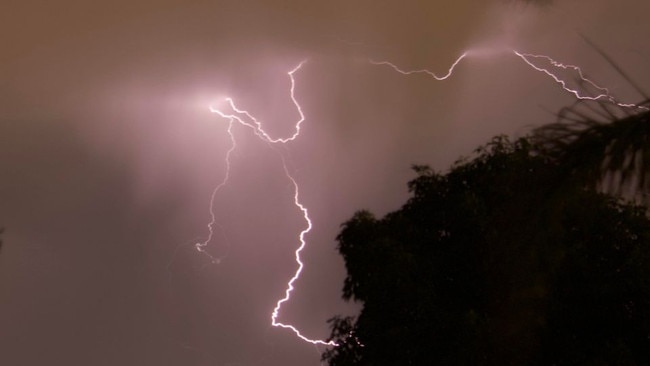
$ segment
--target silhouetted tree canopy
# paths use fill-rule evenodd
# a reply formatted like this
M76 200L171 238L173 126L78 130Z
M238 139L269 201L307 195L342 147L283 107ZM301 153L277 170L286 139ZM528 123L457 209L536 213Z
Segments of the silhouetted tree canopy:
M486 146L478 149L474 158L457 162L446 174L433 171L425 166L416 166L417 177L409 183L410 199L398 210L379 219L366 211L359 212L343 225L337 240L348 272L343 289L343 298L364 304L358 318L333 318L331 339L340 345L327 350L322 357L332 366L365 365L650 365L650 224L643 207L625 204L585 187L584 181L567 172L556 159L545 156L526 138L511 142L506 137L498 137Z

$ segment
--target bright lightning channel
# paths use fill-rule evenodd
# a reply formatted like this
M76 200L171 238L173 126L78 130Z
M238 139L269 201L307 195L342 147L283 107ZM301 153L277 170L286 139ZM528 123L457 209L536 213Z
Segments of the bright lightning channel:
M621 107L628 108L635 108L647 110L647 107L629 103L622 103L616 100L610 93L609 89L599 86L595 82L584 76L583 72L580 67L575 65L565 64L557 61L546 55L523 53L513 50L512 52L532 68L549 76L565 90L574 95L577 99L586 100L605 100ZM596 89L600 94L589 96L582 95L577 89L572 89L568 87L566 82L551 72L547 69L536 66L530 59L544 59L553 66L559 68L566 70L573 70L577 73L581 81L590 85Z
M387 61L377 61L370 59L370 63L376 65L384 65L388 66L392 68L396 71L404 75L418 74L422 73L427 74L437 80L440 81L444 80L450 77L453 73L455 68L464 58L468 56L468 51L461 54L451 66L446 74L442 76L439 76L433 72L427 69L409 70L404 70L392 63Z
M289 76L291 82L290 93L290 97L300 117L295 124L295 131L290 137L284 138L273 138L263 129L261 121L251 115L248 111L240 109L236 106L232 98L225 98L231 109L240 115L244 116L252 122L247 122L235 114L228 114L211 105L209 110L231 121L235 121L254 130L255 132L263 141L274 144L279 143L286 143L295 140L299 135L301 130L301 126L305 119L302 109L295 96L295 79L294 74L301 69L306 62L306 60L304 60L287 73Z
M307 224L306 228L302 230L299 236L300 244L299 248L295 252L295 259L298 264L298 268L293 276L288 283L285 292L285 296L279 300L277 302L271 316L271 322L272 326L279 327L292 330L298 337L307 342L314 344L318 344L335 346L337 343L310 339L301 334L294 326L282 323L277 321L282 304L290 300L291 293L294 289L293 283L299 278L304 266L303 262L301 260L300 254L307 244L304 237L312 228L312 223L309 217L307 208L299 201L299 187L295 179L291 176L283 159L283 165L286 176L290 179L294 188L294 204L300 209Z
M231 168L230 157L236 146L236 139L232 130L235 122L252 129L257 136L263 141L270 144L285 144L298 138L301 131L301 125L305 120L305 116L301 107L295 96L295 88L296 84L294 74L300 70L306 61L302 61L287 73L291 84L289 93L293 104L299 115L299 120L295 123L294 132L288 137L273 138L264 129L261 121L255 117L249 112L238 107L232 98L224 98L233 113L226 112L214 106L210 106L210 111L229 121L227 131L229 135L231 144L226 154L226 172L223 180L216 186L211 195L210 204L210 221L207 226L209 236L203 241L195 244L195 248L200 252L209 256L214 263L219 263L221 259L208 253L206 248L213 237L216 220L213 206L216 195L228 182ZM524 53L514 50L509 50L533 69L549 76L565 90L580 100L604 100L622 107L630 107L648 110L646 107L633 104L620 103L611 95L608 89L598 85L593 81L585 77L580 67L561 63L546 55ZM304 267L300 254L307 245L305 237L312 229L312 225L307 208L301 202L299 196L299 185L295 179L290 173L284 157L282 157L284 173L293 186L294 192L293 200L295 205L302 213L306 226L300 233L298 237L300 244L294 253L298 268L287 284L284 297L278 300L271 314L271 326L292 330L294 334L304 341L317 345L338 346L335 342L307 338L296 327L278 321L279 314L283 304L291 299L291 294L295 288L294 284L299 278ZM536 65L532 59L542 59L557 68L575 71L583 82L592 86L600 94L594 95L583 95L579 90L570 88L565 81L548 69ZM444 75L439 75L427 69L405 70L388 61L382 61L368 60L372 65L387 66L403 75L426 74L439 81L445 80L452 76L458 64L473 53L472 49L462 53L452 64Z
M214 106L210 106L210 111L229 121L227 132L230 136L231 146L226 155L226 174L222 182L213 190L210 202L210 213L211 221L207 224L208 236L205 241L194 244L197 250L208 255L213 261L218 263L218 259L210 255L205 249L213 236L213 230L216 220L213 207L215 197L219 190L227 183L230 173L230 156L236 146L236 140L232 128L235 122L252 129L257 136L263 141L270 144L285 144L298 138L301 131L301 126L306 118L299 103L295 96L295 79L294 74L300 70L307 60L301 62L287 73L291 82L290 91L290 98L299 115L299 119L295 124L293 135L285 138L273 138L265 131L261 121L245 110L238 108L232 98L226 98L225 100L230 108L234 113L228 113ZM335 342L307 338L296 327L278 321L279 314L283 304L289 300L294 289L294 284L299 278L304 267L300 254L307 245L305 235L311 231L312 225L307 208L301 203L299 195L299 186L296 180L290 173L284 157L282 157L284 172L294 188L293 203L302 212L303 218L307 225L299 234L299 246L294 253L298 268L287 284L284 297L278 300L271 314L271 326L278 327L291 330L297 336L304 341L317 345L337 346Z
M593 81L585 76L581 68L575 65L561 63L546 55L540 54L523 53L511 48L510 52L518 57L534 70L541 72L550 77L566 91L581 100L604 100L624 108L635 108L648 111L647 107L631 103L622 103L615 99L607 88L599 86ZM452 64L447 73L441 76L427 69L406 70L388 61L376 61L369 58L369 62L374 65L383 65L391 68L402 75L426 74L439 81L445 80L451 77L457 65L464 59L474 54L479 55L483 52L474 52L473 48L462 53ZM576 72L581 81L589 85L598 91L598 95L585 95L577 89L570 88L567 83L549 69L537 66L532 60L535 59L543 59L554 67Z

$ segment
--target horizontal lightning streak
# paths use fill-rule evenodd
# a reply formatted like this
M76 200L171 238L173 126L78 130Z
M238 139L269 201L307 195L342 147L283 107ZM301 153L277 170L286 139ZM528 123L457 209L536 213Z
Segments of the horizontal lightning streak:
M616 100L610 93L609 89L599 86L595 82L584 76L584 75L580 67L573 65L561 63L546 55L523 53L513 50L513 53L523 60L527 64L532 68L549 76L566 91L574 95L577 99L586 100L605 100L621 107L626 108L636 108L644 110L648 110L647 107L631 103L622 103ZM532 58L540 58L545 60L555 67L567 70L572 70L576 72L581 80L592 86L600 92L600 94L593 96L582 95L579 90L570 88L568 87L566 82L548 70L537 66L530 60Z
M440 81L444 80L448 78L452 75L455 68L468 54L467 52L462 53L451 66L446 74L442 76L439 76L433 72L427 69L409 70L404 70L392 63L387 61L379 61L369 60L370 63L376 65L384 65L388 66L392 68L396 71L404 75L409 75L414 74L423 73L427 74L437 80Z
M566 91L573 95L578 99L583 100L604 100L624 108L636 108L642 110L650 110L648 107L643 106L631 103L624 103L620 102L613 97L608 89L600 86L590 79L585 76L581 68L575 65L561 63L546 55L538 54L523 53L516 50L509 50L515 55L525 62L529 66L535 70L543 73L550 77ZM582 82L586 83L598 91L599 95L584 95L577 89L573 89L568 86L566 81L547 69L534 64L532 59L543 59L551 65L558 68L575 71ZM424 73L439 81L445 80L450 77L461 60L473 54L479 55L483 52L473 50L469 50L462 53L451 66L445 75L439 76L433 72L427 69L405 70L388 61L375 61L370 58L369 62L374 65L382 65L389 66L397 72L404 75L420 74Z
M607 88L601 87L591 80L585 77L582 71L578 66L562 64L545 55L539 55L535 54L523 53L513 50L513 53L523 60L527 64L534 69L547 75L553 79L557 83L561 85L563 89L569 92L579 99L592 100L597 100L605 98L611 101L610 93ZM592 86L601 93L595 96L584 96L580 94L578 90L575 90L568 87L566 82L548 70L537 66L530 61L529 58L541 58L545 60L555 67L567 70L569 69L577 72L581 80Z

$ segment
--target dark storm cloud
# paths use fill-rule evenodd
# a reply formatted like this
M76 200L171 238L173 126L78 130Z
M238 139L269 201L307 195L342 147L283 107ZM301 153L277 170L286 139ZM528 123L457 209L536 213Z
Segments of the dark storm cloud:
M557 1L545 8L515 6L505 1L410 2L200 1L119 1L110 3L25 1L11 2L0 15L0 208L0 227L6 227L0 259L0 353L5 364L98 365L317 365L319 352L284 330L270 327L270 313L296 268L293 256L297 234L305 225L292 201L292 187L283 174L279 155L244 127L235 127L239 146L233 155L231 180L214 200L219 229L209 251L226 259L216 266L190 246L207 235L208 197L225 172L224 157L229 145L225 122L207 111L208 104L228 94L263 120L275 136L291 134L296 113L289 100L287 71L303 59L309 60L297 75L297 95L307 116L300 139L287 147L303 199L315 224L302 257L307 265L290 303L283 307L279 320L297 325L310 337L327 337L326 318L355 310L339 300L344 272L333 241L341 223L357 209L368 208L381 214L404 202L410 163L429 163L440 169L497 133L525 134L527 127L552 119L539 106L553 110L571 101L554 83L503 50L515 47L580 65L622 98L639 97L576 35L577 28L614 55L641 85L650 85L650 76L643 70L650 52L637 38L649 31L642 18L650 9L644 1L617 2ZM425 77L406 77L367 62L368 58L390 60L406 68L428 67L443 72L465 49L477 46L503 51L462 61L454 77L441 83Z

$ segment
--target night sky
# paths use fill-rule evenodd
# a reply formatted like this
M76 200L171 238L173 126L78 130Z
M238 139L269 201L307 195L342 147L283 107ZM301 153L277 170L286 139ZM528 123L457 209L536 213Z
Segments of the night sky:
M414 177L410 164L427 164L441 170L496 134L524 135L533 127L555 120L553 113L575 100L546 75L532 69L510 51L546 54L561 62L580 65L586 74L622 101L638 102L642 99L578 33L582 33L606 51L640 85L650 90L648 0L558 0L539 6L507 0L409 1L244 1L118 0L104 3L85 1L4 0L0 18L0 226L5 228L0 256L0 365L238 365L319 365L322 348L305 343L289 331L271 326L270 313L297 267L293 254L306 221L293 203L294 187L284 174L281 156L285 156L314 225L302 256L305 267L290 301L282 306L279 321L297 326L309 338L326 338L330 332L325 320L337 314L353 315L359 308L340 299L345 270L334 241L341 224L357 210L368 209L380 216L399 207L407 198L406 182ZM261 142L251 129L238 125L232 129L238 145L231 157L230 181L214 197L215 236L206 249L219 263L196 251L193 244L206 238L210 219L210 194L226 174L225 156L230 146L226 120L209 111L208 106L228 96L261 120L266 131L275 138L292 135L298 115L290 98L287 72L303 60L308 60L296 74L296 96L306 116L299 139L278 147ZM443 75L460 54L469 49L476 51L458 65L452 77L440 82L424 75L403 76L388 67L370 64L369 59L392 62L405 69L427 68ZM562 73L571 82L576 74Z

